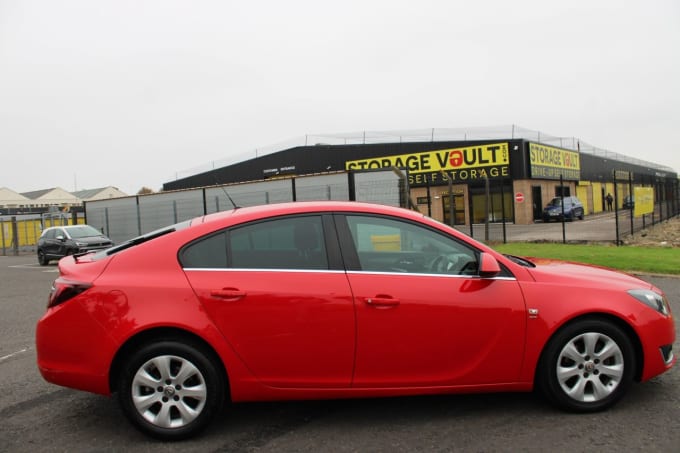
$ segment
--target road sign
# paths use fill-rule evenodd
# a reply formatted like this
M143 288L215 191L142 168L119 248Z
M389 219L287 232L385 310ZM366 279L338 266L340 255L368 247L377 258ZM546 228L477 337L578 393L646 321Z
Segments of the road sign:
M524 202L524 194L521 192L517 192L515 195L515 200L517 203L521 203Z

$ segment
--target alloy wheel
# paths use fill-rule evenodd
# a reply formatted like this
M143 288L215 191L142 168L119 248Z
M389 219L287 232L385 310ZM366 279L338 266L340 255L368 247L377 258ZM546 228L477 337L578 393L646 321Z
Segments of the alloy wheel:
M595 402L605 399L617 389L623 378L625 365L623 352L617 343L611 338L603 333L593 332L586 332L576 336L566 343L559 354L557 362L557 378L562 389L568 397L580 402Z
M134 375L131 388L133 405L141 416L150 423L161 428L178 428L188 425L200 415L206 404L208 392L204 376L198 368L190 361L182 357L171 355L161 355L153 358L144 363Z

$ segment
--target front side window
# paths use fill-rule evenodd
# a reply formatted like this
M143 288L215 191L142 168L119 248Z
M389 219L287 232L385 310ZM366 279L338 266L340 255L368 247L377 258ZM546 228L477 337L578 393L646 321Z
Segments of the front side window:
M478 255L477 251L463 243L441 233L408 222L386 218L354 215L346 217L362 271L418 273L457 275L476 275L478 267Z

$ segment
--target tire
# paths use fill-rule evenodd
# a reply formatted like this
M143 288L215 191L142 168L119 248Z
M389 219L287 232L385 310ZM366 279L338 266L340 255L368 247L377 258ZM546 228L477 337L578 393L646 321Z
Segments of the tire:
M165 340L143 346L128 357L119 376L118 387L118 396L120 405L126 416L136 428L153 437L163 440L179 440L194 436L206 427L214 416L222 408L224 391L223 379L213 358L196 345L169 340Z
M537 374L537 385L547 399L560 408L573 412L593 412L603 410L611 406L621 399L630 387L636 366L636 359L631 341L627 335L617 326L605 320L589 319L573 323L558 331L548 344L539 363Z
M37 253L38 259L38 261L41 266L45 266L48 265L49 261L46 256L44 252L40 248Z

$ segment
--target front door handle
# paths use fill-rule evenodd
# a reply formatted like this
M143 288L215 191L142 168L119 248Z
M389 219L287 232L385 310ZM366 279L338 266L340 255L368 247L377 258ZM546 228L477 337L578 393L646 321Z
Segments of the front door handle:
M390 296L382 295L378 295L374 297L365 298L365 303L370 306L378 308L386 308L395 307L401 304L399 300Z
M235 288L224 288L220 289L210 290L210 295L213 297L230 301L238 300L246 296L246 293Z

